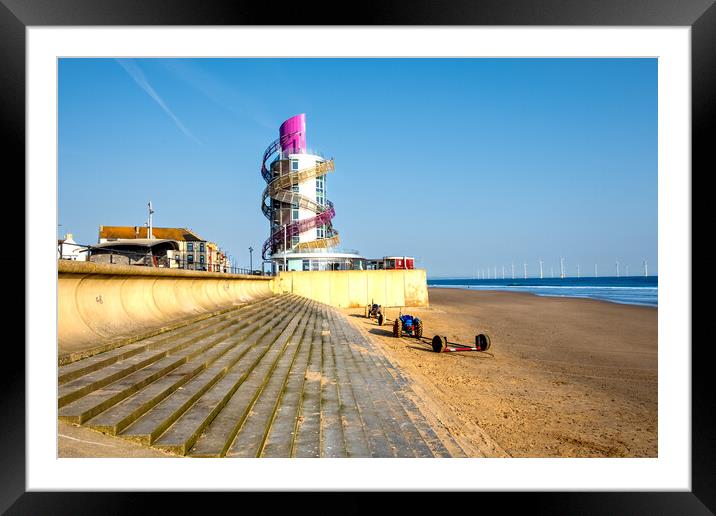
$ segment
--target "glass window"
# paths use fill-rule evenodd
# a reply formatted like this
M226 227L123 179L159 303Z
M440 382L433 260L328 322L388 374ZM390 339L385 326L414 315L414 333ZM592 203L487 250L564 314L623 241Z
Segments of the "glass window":
M293 186L292 184L292 191L295 192L299 192L299 186L298 184L294 184Z
M189 242L188 244L187 242L187 251L193 252L194 248L193 242Z
M310 270L310 261L308 260L303 260L302 268L304 272Z
M202 243L200 243L200 249L199 249L201 253L205 252L205 245L202 241Z
M204 255L202 254L199 255L200 263L204 263Z
M298 160L291 160L291 169L294 170L298 170Z
M292 246L296 246L299 242L299 236L292 236L291 240L291 244Z
M298 220L299 216L299 210L297 209L292 209L292 216L291 214L292 220Z
M193 254L189 254L188 256L187 254L187 260L190 264L191 263L194 261L194 256Z

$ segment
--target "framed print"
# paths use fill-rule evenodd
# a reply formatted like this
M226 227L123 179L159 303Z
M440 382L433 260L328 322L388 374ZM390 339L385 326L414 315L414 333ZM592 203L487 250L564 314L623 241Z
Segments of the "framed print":
M708 352L692 339L691 170L712 164L707 133L713 121L716 9L711 2L574 4L513 2L453 3L447 8L402 3L363 9L351 20L225 4L166 10L162 6L2 0L0 8L7 152L25 171L26 353L12 346L3 409L12 416L3 427L2 509L18 514L41 512L54 506L71 513L110 504L131 511L132 496L109 491L500 491L548 512L709 514L716 505Z

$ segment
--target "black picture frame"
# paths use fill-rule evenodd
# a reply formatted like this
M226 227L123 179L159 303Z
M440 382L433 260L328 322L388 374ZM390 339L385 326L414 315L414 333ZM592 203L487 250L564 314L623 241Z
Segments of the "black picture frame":
M198 1L56 0L0 0L0 110L3 154L6 163L13 163L17 174L25 168L25 28L29 26L186 25L397 25L666 26L690 26L692 41L692 172L700 169L702 176L716 169L712 151L711 129L716 118L716 7L713 0L603 0L599 1L529 0L455 0L449 3L420 0L364 3L354 10L340 14L338 8L280 9L275 2ZM716 509L716 433L712 415L714 406L706 341L692 344L692 490L688 492L648 492L488 493L480 495L481 505L488 500L509 501L508 506L525 503L535 513L626 514L712 514ZM25 354L16 343L5 345L0 406L0 510L15 514L69 513L73 514L147 512L159 496L165 513L176 507L188 508L186 497L166 494L25 492ZM219 507L230 494L202 493L212 498L211 506ZM14 274L7 287L21 293L20 275ZM347 496L341 505L351 506Z

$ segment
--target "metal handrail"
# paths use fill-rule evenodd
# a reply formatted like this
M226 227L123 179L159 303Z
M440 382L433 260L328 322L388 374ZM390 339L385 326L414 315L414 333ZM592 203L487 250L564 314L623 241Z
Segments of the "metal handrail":
M90 245L72 244L85 249L79 252L88 252L88 261L98 261L92 260L92 256L108 256L107 263L121 265L144 266L152 267L224 273L229 274L257 275L262 276L272 276L273 273L241 267L229 266L218 263L212 263L182 259L178 257L170 257L166 255L156 256L150 252L144 253L139 253L128 251L122 251L105 248L97 248ZM93 252L93 250L102 252Z

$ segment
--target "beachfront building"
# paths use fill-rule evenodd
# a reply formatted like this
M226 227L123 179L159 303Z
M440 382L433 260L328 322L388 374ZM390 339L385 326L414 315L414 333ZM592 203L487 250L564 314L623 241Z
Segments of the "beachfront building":
M414 258L407 256L386 256L381 258L366 260L366 270L390 270L395 269L399 270L410 269L414 269Z
M334 171L334 161L321 153L306 147L306 123L305 114L300 114L285 121L279 128L279 136L264 152L261 168L262 175L267 184L262 196L262 211L269 221L270 234L263 246L262 256L273 272L285 270L305 271L314 270L338 270L365 269L365 260L356 250L341 250L337 247L340 241L338 233L331 223L336 211L327 196L327 176Z
M73 238L73 234L69 233L66 234L64 239L58 239L58 259L81 261L87 261L87 250L86 246L83 246L76 243Z
M108 254L112 257L97 258L98 261L115 260L117 255L133 256L136 263L143 263L147 260L140 255L149 254L154 257L152 261L166 267L219 272L226 272L231 268L227 255L220 249L216 243L208 241L190 229L184 228L170 228L152 227L150 239L147 226L104 226L99 226L99 233L98 244L92 247L92 255L96 256ZM161 244L160 241L172 243Z

